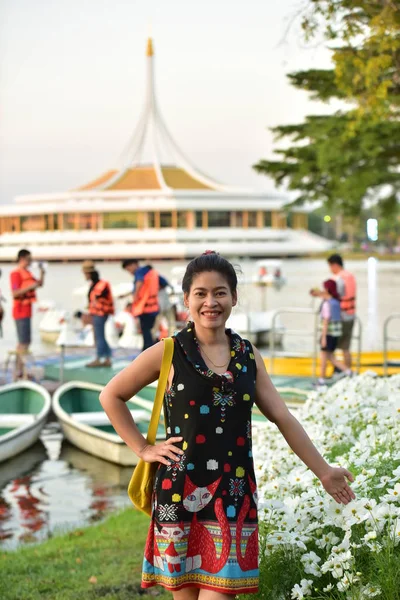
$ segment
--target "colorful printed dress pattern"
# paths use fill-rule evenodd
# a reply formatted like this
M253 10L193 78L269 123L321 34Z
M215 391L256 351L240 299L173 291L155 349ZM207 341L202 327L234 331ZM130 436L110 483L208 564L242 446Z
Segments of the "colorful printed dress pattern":
M258 591L258 539L257 494L252 455L251 412L255 396L256 364L250 343L227 329L231 342L231 361L225 374L219 375L208 369L200 354L193 323L189 323L185 329L176 335L173 360L174 372L173 381L164 401L168 437L182 436L183 457L167 466L160 464L156 475L153 498L153 512L145 549L142 579L142 588L159 584L172 591L193 585L229 594L250 593Z

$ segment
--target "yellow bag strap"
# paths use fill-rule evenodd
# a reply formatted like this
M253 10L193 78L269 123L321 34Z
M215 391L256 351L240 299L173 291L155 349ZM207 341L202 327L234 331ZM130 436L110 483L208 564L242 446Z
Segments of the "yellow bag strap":
M160 415L167 383L169 372L171 367L174 349L174 343L173 338L169 337L164 339L164 345L163 354L159 378L149 426L147 437L147 441L151 444L155 444Z

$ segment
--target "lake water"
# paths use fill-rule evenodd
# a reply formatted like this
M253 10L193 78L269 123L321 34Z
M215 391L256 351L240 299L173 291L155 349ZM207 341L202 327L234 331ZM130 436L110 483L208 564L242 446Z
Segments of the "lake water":
M64 441L58 422L49 422L41 433L41 441L22 453L0 465L0 549L12 549L21 543L36 542L47 538L56 531L61 532L101 520L109 513L130 504L127 494L127 488L133 467L121 467L87 454Z
M91 456L73 447L63 440L58 423L47 423L42 435L42 442L6 463L0 466L0 547L14 548L18 543L36 541L45 538L55 530L64 530L99 520L111 511L129 505L126 490L132 468L123 468ZM400 262L387 262L370 259L363 261L349 261L345 267L356 275L358 286L358 312L363 328L363 350L381 350L383 322L391 313L399 312ZM315 302L308 293L311 288L321 284L330 275L325 260L295 259L283 261L283 273L288 283L279 291L268 287L265 298L261 289L248 284L242 284L239 289L239 311L260 310L264 300L270 310L284 307L317 308ZM49 264L45 287L38 292L39 300L52 300L60 307L73 311L85 307L85 297L74 296L71 291L83 285L84 281L79 264ZM3 324L4 336L0 343L0 361L15 344L14 324L10 316L11 304L8 282L11 265L2 265L1 290L8 300L6 307L7 314ZM98 263L101 276L114 284L131 279L116 263ZM41 315L35 310L32 349L35 355L54 355L54 347L40 343L38 328ZM299 329L307 326L307 319L299 315L290 315L283 320L286 327ZM289 351L304 350L305 339L286 336L285 349ZM153 263L157 269L168 278L173 266L185 263ZM255 272L254 262L243 260L240 264L244 276L249 277Z
M383 323L387 316L399 310L400 286L400 261L381 261L371 258L363 261L347 261L346 268L356 275L358 287L357 311L362 323L363 331L363 341L362 346L364 351L381 350L383 339ZM239 305L235 310L242 311L260 310L265 300L268 309L277 309L287 307L317 308L316 301L309 296L310 289L321 284L329 275L326 260L298 259L283 260L283 273L287 280L286 285L279 291L272 288L263 290L252 285L242 284L239 288ZM73 311L85 308L87 298L72 295L73 290L84 285L84 280L79 264L54 264L50 263L47 270L45 286L37 292L40 301L53 300L58 307ZM9 290L9 273L12 269L12 265L0 265L3 273L0 282L0 288L7 299L6 308L7 314L3 322L3 338L0 343L0 361L4 358L6 351L13 348L15 344L15 326L11 316L11 302ZM101 276L114 284L130 281L130 276L122 270L119 263L98 263ZM33 321L33 352L40 355L52 353L54 348L40 342L38 327L42 315L36 309ZM299 315L284 316L284 325L290 328L302 329L310 326L310 318ZM256 272L255 261L245 260L234 262L240 265L244 277L249 277ZM155 267L168 278L173 267L182 263L174 262L153 262ZM289 351L304 348L304 339L289 337L285 341L285 349ZM126 301L117 299L117 307L122 308Z

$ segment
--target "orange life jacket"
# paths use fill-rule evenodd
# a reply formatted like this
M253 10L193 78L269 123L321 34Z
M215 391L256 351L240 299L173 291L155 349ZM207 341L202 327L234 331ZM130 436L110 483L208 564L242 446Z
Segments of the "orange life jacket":
M29 270L24 268L21 268L16 270L20 275L22 280L21 285L19 289L22 290L29 287L38 281ZM23 305L31 304L37 300L35 289L28 291L18 298L15 299L16 302Z
M159 287L159 274L155 269L151 268L144 277L143 284L139 290L137 299L134 302L132 308L132 314L135 316L152 313L159 313L159 307L158 297Z
M344 282L344 293L341 299L340 306L342 311L343 311L350 315L354 315L356 307L356 281L354 275L347 271L343 270L339 272L339 276Z
M92 288L89 295L89 313L92 315L103 316L111 314L114 314L114 305L110 287L109 283L103 280L99 280Z

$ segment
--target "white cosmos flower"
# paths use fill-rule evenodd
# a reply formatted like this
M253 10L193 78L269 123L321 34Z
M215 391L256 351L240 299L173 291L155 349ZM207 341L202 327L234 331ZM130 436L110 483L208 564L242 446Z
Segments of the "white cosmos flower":
M316 540L316 545L320 548L324 549L326 546L328 549L337 544L341 540L331 531L327 532L329 533L324 533L320 538Z
M361 588L361 598L365 599L370 598L372 598L380 595L382 590L378 587L371 584L367 584Z
M396 483L393 489L388 489L386 495L383 496L383 500L387 501L388 502L393 502L400 503L400 482Z
M371 540L375 540L377 538L377 534L375 530L373 530L364 535L364 540L367 542Z
M375 541L370 541L372 542L366 542L365 544L370 550L373 553L379 554L382 550L382 544L379 543Z
M354 525L362 522L368 519L370 515L370 510L372 509L372 505L369 509L365 507L368 503L368 499L362 499L353 501L348 504L343 508L342 515L345 520L348 527L350 527Z
M381 476L380 479L380 483L375 485L374 487L377 489L381 489L387 486L387 485L390 481L394 481L388 476Z
M348 590L352 582L352 578L347 574L345 574L340 580L337 584L337 589L341 592Z
M299 584L295 584L295 585L292 589L291 594L291 598L293 599L300 600L307 596L311 595L312 591L312 589L313 581L311 580L302 579L300 583L300 586Z
M397 480L400 479L400 466L393 471L392 478L393 480ZM397 460L400 460L400 453L398 453L399 455Z

